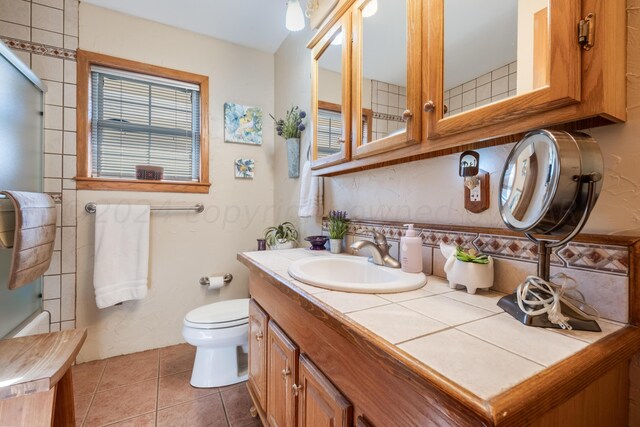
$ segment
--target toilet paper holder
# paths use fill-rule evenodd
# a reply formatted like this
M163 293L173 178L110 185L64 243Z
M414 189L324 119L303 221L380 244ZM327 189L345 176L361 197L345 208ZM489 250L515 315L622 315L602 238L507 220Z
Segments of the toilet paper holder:
M233 279L233 278L232 274L228 273L227 273L223 275L223 281L225 284L229 284ZM210 282L209 277L201 277L199 281L200 285L205 286L209 286Z

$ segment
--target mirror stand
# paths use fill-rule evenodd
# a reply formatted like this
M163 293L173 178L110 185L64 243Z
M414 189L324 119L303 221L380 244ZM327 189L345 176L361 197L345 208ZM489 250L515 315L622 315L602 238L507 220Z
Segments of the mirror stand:
M602 174L595 172L589 174L574 177L574 181L580 179L580 183L587 184L587 193L586 206L579 221L571 232L563 238L557 241L538 239L528 232L524 234L529 240L538 245L538 257L537 276L549 282L550 274L550 262L552 250L555 248L560 247L570 242L576 236L580 233L586 223L596 201L596 183L602 179Z
M583 229L595 204L602 186L604 165L601 153L595 141L588 134L543 130L530 131L512 150L507 159L503 172L499 202L501 215L505 223L510 229L524 233L527 238L538 246L537 276L529 276L517 286L515 292L500 299L498 306L522 323L531 326L554 328L565 328L592 331L600 331L595 310L586 303L583 298L573 298L568 292L573 288L550 282L550 262L553 249L566 245ZM551 236L558 236L553 241Z

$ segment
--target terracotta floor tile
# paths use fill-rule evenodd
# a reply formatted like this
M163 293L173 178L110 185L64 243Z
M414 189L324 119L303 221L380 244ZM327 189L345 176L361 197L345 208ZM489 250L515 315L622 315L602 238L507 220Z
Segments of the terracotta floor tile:
M72 371L74 394L79 395L94 393L96 389L106 365L106 360L98 360L75 365L73 366Z
M238 427L263 427L263 425L258 416L255 418L247 424L244 424L241 426Z
M216 393L197 400L191 401L158 411L157 422L157 426L179 427L198 427L202 426L223 427L227 427L227 423L225 414L220 395Z
M86 394L79 396L74 396L74 407L76 422L76 426L81 426L84 420L92 400L94 394Z
M254 420L251 416L249 410L252 405L252 402L245 384L243 383L241 387L236 387L225 390L221 393L229 423L231 427L239 427L244 426L250 423Z
M164 408L188 401L197 399L214 393L218 393L218 388L195 388L191 386L189 382L191 375L191 371L184 372L168 376L160 377L159 383L158 404L159 409Z
M129 419L112 424L109 424L108 427L154 427L156 419L156 411L150 413L139 416Z
M117 387L142 381L158 377L159 351L156 349L127 355L119 356L108 359L100 382L98 386L98 392L103 391Z
M85 426L100 426L119 421L124 420L156 410L157 386L157 379L153 379L146 381L137 383L96 393L86 418L85 422Z
M194 362L196 348L188 344L180 344L160 349L160 376L170 375L192 369Z

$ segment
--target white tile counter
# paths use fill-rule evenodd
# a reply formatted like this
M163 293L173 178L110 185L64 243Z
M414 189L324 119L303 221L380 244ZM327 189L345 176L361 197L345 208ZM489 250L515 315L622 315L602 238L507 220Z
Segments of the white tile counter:
M336 256L324 251L316 252L304 249L249 252L242 253L260 269L276 277L287 285L327 305L332 316L367 330L481 398L487 400L522 382L624 326L604 320L598 320L602 333L526 327L495 305L504 294L488 291L480 291L474 296L463 290L452 290L445 279L430 275L423 289L395 294L362 294L333 291L304 284L291 278L286 271L293 260L314 256Z

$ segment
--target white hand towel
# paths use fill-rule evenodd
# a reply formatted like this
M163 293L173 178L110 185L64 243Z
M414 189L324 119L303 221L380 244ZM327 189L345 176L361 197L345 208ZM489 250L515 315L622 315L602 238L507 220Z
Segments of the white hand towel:
M149 250L149 231L150 207L142 205L96 205L95 240L94 283L97 308L109 307L123 301L143 299L147 293Z
M307 160L303 166L302 170L300 184L301 182L300 194L299 217L313 217L319 215L323 210L323 178L312 176L311 166L310 161Z

